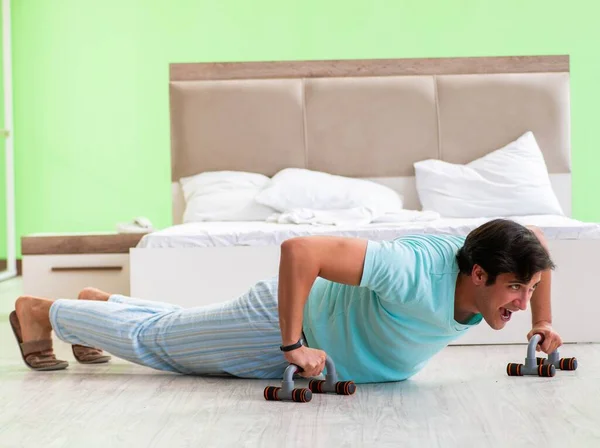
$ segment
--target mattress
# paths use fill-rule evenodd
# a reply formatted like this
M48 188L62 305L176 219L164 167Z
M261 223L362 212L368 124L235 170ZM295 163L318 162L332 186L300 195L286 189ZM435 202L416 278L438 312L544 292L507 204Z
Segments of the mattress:
M459 219L455 218L443 218L424 222L386 223L371 224L360 226L350 226L282 224L265 222L202 222L181 224L160 230L144 236L136 247L141 248L183 248L280 245L284 241L293 237L315 235L329 235L349 237L357 237L375 240L390 240L403 235L419 233L429 233L459 235L467 235L469 232L492 218ZM600 224L584 222L563 216L547 215L513 217L509 218L524 225L534 225L540 227L548 240L559 239L600 239Z

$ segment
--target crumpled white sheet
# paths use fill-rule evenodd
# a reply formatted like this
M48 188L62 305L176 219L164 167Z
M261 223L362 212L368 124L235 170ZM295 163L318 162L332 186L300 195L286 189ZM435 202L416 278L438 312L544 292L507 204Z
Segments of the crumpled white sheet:
M402 210L398 212L381 214L369 208L363 207L354 207L356 208L329 210L318 210L306 208L299 208L288 212L276 213L267 218L266 222L285 224L335 225L339 226L348 225L364 225L372 223L422 222L427 221L431 221L441 218L437 212L428 211Z

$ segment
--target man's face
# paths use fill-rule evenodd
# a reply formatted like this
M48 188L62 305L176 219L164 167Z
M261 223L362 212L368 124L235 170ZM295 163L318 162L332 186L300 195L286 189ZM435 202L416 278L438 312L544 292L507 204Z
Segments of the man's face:
M489 286L484 285L488 275L483 274L482 281L476 285L481 290L477 297L477 305L483 317L490 327L496 330L502 329L511 318L511 313L521 310L526 310L529 302L534 291L541 279L541 272L537 272L527 284L519 282L514 274L502 274L498 275L494 284Z

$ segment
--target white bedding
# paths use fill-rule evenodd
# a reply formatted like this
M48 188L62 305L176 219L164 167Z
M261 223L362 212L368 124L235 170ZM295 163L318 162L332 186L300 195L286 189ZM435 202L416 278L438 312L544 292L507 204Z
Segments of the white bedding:
M442 218L424 222L420 221L389 223L373 223L360 226L352 225L328 225L316 226L308 224L283 224L267 222L197 222L173 226L144 236L137 246L139 248L186 248L209 247L278 245L287 239L298 236L319 235L330 235L366 238L376 240L390 240L402 235L413 233L431 233L465 235L478 226L492 218ZM600 239L600 224L588 223L562 216L548 215L527 216L514 217L510 218L523 224L539 226L544 232L547 239Z

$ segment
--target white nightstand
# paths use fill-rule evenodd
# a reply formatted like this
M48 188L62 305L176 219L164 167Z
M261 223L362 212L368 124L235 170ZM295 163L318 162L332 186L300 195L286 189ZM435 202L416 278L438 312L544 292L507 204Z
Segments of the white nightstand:
M109 292L128 295L130 290L129 249L137 245L143 234L134 234L101 233L95 234L40 234L24 236L21 240L23 288L24 294L53 298L76 298L79 291L85 287L92 286Z

